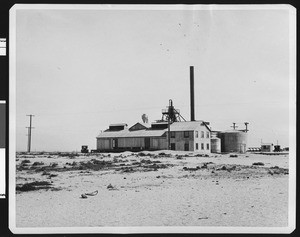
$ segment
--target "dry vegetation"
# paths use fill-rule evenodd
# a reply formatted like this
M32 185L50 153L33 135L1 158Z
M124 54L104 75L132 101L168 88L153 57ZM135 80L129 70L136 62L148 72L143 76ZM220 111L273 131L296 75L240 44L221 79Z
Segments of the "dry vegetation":
M18 222L20 226L95 226L102 225L106 226L155 225L171 225L252 226L272 226L285 225L287 221L288 189L288 157L256 155L252 154L213 154L209 155L193 153L163 151L165 152L138 152L81 154L77 153L38 153L32 154L18 153L16 159L16 190ZM121 210L120 219L113 214L111 210ZM27 218L30 213L35 213L36 217ZM59 214L46 214L54 211ZM227 219L223 218L226 212Z

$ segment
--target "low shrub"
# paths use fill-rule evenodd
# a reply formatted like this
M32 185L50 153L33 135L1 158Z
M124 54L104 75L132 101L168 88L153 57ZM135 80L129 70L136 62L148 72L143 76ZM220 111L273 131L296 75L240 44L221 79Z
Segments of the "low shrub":
M58 166L58 163L52 163L51 166L53 168Z
M47 188L52 184L47 181L34 181L36 182L26 183L22 185L18 185L16 188L17 191L31 191L40 189Z
M24 159L26 160L22 160L21 163L22 165L25 164L31 163L30 160Z
M31 165L34 166L44 165L44 163L42 162L35 162Z
M42 175L50 175L50 173L45 171L43 171Z
M152 163L151 160L142 159L141 162L142 163L151 164Z
M36 187L29 183L26 183L26 184L18 186L16 188L17 191L29 191L36 190Z
M264 166L264 163L260 162L255 162L251 165Z

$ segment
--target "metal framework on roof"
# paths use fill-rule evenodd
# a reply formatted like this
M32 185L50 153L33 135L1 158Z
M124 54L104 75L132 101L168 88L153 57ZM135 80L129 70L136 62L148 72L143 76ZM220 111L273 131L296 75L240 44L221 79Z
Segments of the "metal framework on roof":
M171 123L175 122L179 122L186 121L181 115L179 110L175 109L175 108L171 99L169 101L169 106L167 106L167 108L162 110L162 117L161 121L167 121Z

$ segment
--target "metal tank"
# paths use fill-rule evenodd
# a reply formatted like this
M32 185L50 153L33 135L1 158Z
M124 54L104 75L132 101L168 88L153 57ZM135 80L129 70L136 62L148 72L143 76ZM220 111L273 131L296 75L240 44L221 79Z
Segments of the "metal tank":
M221 151L224 152L232 152L245 153L247 149L247 133L243 131L235 130L229 130L222 132L218 135L221 139Z
M211 141L211 153L221 153L221 139L217 137L217 135L212 134Z

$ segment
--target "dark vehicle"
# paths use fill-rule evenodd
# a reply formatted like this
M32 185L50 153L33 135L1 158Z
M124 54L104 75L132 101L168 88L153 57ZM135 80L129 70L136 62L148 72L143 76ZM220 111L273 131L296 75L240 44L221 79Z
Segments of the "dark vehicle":
M89 152L88 147L89 146L83 145L81 149L81 153L88 153Z

